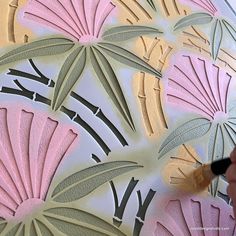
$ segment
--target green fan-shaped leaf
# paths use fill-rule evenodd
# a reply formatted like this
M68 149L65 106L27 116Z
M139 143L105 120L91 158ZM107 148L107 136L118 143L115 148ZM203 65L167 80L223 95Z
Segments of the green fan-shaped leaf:
M107 222L96 216L81 210L72 208L62 207L54 208L44 211L44 215L48 221L52 224L60 231L64 233L69 236L99 235L120 236L125 236L125 234L115 227Z
M147 2L151 7L152 9L156 11L156 8L154 3L153 0L147 0Z
M103 54L98 50L94 47L91 47L90 53L90 57L93 68L98 77L107 93L113 102L120 113L132 129L134 129L134 126L130 112L124 96L117 78L109 62Z
M203 118L197 118L187 122L180 126L171 133L170 134L164 141L161 146L159 152L160 153L159 158L160 158L168 152L174 148L188 141L201 137L206 134L209 130L211 126L211 122L207 119Z
M174 31L179 30L179 29L193 25L198 25L210 23L213 19L213 18L210 14L206 13L194 13L189 15L188 15L184 17L177 22L174 27Z
M223 19L222 22L224 27L234 40L236 41L236 30L235 29L230 23Z
M143 167L134 162L126 161L116 161L114 162L104 163L93 166L75 173L65 179L57 185L52 194L53 200L57 202L69 202L77 200L87 195L94 190L100 186L108 181L112 180L113 178L138 168Z
M218 124L212 128L211 133L209 140L208 147L208 155L209 163L218 159L222 159L224 155L224 139L222 129L220 125ZM210 189L211 194L215 197L217 193L219 181L219 180L218 176L211 184Z
M155 34L159 34L164 33L159 30L155 28L151 27L134 25L130 25L126 26L122 26L114 27L104 32L103 37L104 40L111 42L117 42L124 41L137 37L144 35Z
M135 55L129 51L119 46L109 43L98 43L99 48L104 52L114 59L124 64L142 71L152 74L158 77L161 77L161 73L155 69L147 63L140 58Z
M63 53L69 50L74 46L74 42L72 40L65 38L59 37L55 37L53 38L48 38L42 39L19 46L0 57L0 65L1 65L21 60L35 57L44 56L54 55L58 54Z
M213 25L213 29L211 37L211 41L212 55L213 59L216 60L219 52L222 40L223 34L222 24L220 20L216 19L216 20Z
M65 61L61 69L59 74L58 79L56 82L53 99L52 104L52 109L57 110L61 105L75 84L79 79L85 67L86 61L86 48L82 46L79 46L71 53Z

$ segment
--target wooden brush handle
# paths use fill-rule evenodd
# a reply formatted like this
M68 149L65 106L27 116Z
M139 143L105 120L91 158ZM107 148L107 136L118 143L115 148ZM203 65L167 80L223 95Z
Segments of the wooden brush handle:
M232 163L230 159L231 158L227 158L223 159L216 161L211 164L211 168L212 172L216 175L221 175L225 174L226 171L231 164Z

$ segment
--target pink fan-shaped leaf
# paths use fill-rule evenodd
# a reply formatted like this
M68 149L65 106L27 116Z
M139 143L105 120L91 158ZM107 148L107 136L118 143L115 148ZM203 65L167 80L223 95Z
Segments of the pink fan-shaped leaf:
M180 2L181 2L188 5L193 6L193 7L196 6L204 10L205 11L209 12L211 15L215 15L215 14L217 11L216 7L214 5L211 0L180 0Z
M84 43L99 39L101 29L105 21L115 7L110 0L105 0L30 0L26 6L24 10L24 15L26 18L45 25L56 30L69 37L76 41L81 41L79 42Z
M16 215L19 215L19 211L24 212L31 205L37 204L44 201L50 184L57 168L62 159L67 153L77 137L77 135L71 128L66 126L51 118L46 114L40 113L31 109L10 105L0 106L0 149L1 153L0 160L0 216L9 219ZM22 205L25 205L22 211Z
M193 55L175 55L174 64L170 68L170 69L165 75L168 82L167 87L167 100L172 103L183 108L190 110L207 118L210 120L214 120L219 113L223 115L227 113L227 101L228 91L231 79L230 75L206 59Z

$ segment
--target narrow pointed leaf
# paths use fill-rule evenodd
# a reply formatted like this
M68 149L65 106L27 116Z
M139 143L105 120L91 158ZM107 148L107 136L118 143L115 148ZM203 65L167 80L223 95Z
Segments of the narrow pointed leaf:
M0 216L0 233L3 232L3 231L7 225L6 221L2 218Z
M222 25L221 21L217 19L213 25L213 29L211 37L211 41L212 55L213 59L215 60L217 59L221 44L223 35L223 32Z
M53 236L53 234L50 230L48 226L36 219L37 220L35 220L42 235L45 236Z
M123 48L113 44L109 43L98 43L99 48L101 48L103 52L104 52L114 59L124 64L137 69L154 75L158 77L161 77L161 73L155 69L147 63L140 58L135 55L129 51Z
M150 5L152 9L156 11L156 8L154 3L153 0L147 0L148 4Z
M179 29L193 25L198 25L210 23L213 19L213 18L210 14L206 13L194 13L189 15L188 15L184 17L176 23L174 27L174 31L179 30Z
M56 207L58 208L53 208L45 211L45 216L49 222L53 224L56 228L62 232L67 234L68 236L79 235L105 235L124 236L124 234L118 229L112 225L107 222L96 216L81 210L72 208L62 207Z
M55 55L66 52L66 51L70 50L74 46L74 42L72 40L65 38L60 37L56 37L54 38L48 38L42 39L19 46L0 57L0 65L1 65L21 60L35 57L44 56Z
M113 178L123 174L130 171L141 167L134 162L124 161L116 161L114 162L104 163L79 171L63 180L62 182L57 185L52 194L53 200L57 202L69 202L77 200L87 195L94 190L100 186L108 181L112 180Z
M100 51L93 47L90 51L90 57L93 68L98 77L107 93L123 117L132 129L134 129L134 126L130 112L124 96L117 78L110 64L103 54Z
M209 139L208 148L208 158L209 162L210 162L214 161L218 159L222 159L224 154L224 139L222 129L219 124L212 129L211 134Z
M208 158L209 162L216 161L214 160L222 159L224 155L224 139L222 129L220 125L218 124L212 128L211 133L209 140L208 147ZM215 197L217 193L218 189L219 179L218 176L211 184L211 194Z
M159 151L160 155L159 158L160 158L168 152L176 147L189 141L203 136L204 135L208 132L211 126L211 122L207 119L203 118L197 118L187 122L180 126L171 133L164 141L161 146Z
M79 79L85 67L86 61L86 48L82 46L83 47L77 47L68 57L62 67L59 74L58 79L56 82L53 99L52 106L53 109L56 110L59 108L75 84Z
M236 41L236 31L234 27L229 23L225 20L223 18L222 22L224 27L234 40Z
M22 223L18 223L18 224L14 226L11 230L6 233L5 236L15 236L19 230Z
M103 37L104 40L112 42L117 42L124 41L137 37L144 35L155 34L155 35L158 34L164 33L159 30L155 28L151 27L134 25L130 25L126 26L122 26L114 27L104 32Z

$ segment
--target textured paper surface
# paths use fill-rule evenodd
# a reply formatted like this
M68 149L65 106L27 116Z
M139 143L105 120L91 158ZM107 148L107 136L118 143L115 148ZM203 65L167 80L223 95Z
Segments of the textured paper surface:
M1 4L0 22L1 26L0 45L0 151L0 235L50 236L55 235L131 235L135 236L194 235L236 235L231 199L227 195L227 182L224 176L217 178L206 191L196 196L179 189L188 174L202 164L228 156L236 141L235 77L236 73L236 5L230 1L204 0L65 0L4 0Z

